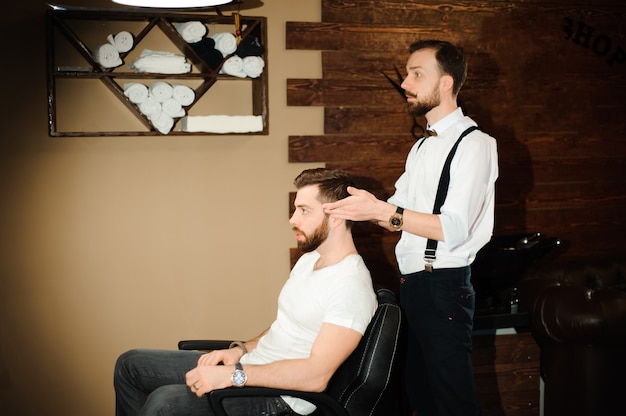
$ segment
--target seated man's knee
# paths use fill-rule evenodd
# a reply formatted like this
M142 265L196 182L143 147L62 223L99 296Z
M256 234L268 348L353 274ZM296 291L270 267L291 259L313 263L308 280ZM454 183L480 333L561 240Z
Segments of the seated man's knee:
M135 367L136 363L141 355L141 351L134 349L126 352L120 355L117 360L115 364L114 373L114 380L117 381L122 378L126 378L132 373L132 369Z
M190 416L197 414L208 415L210 411L207 399L198 397L190 391L186 385L178 384L162 386L154 390L148 397L142 409L142 414L149 415Z

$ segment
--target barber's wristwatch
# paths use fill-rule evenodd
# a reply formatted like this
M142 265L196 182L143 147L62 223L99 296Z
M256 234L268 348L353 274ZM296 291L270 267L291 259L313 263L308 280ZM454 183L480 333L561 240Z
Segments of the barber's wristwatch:
M390 226L395 230L400 230L403 224L403 214L404 208L400 207L397 207L396 212L390 217L389 222Z
M239 362L235 364L235 370L233 373L231 378L233 386L238 387L242 387L246 384L247 378L247 376L243 369L242 365Z

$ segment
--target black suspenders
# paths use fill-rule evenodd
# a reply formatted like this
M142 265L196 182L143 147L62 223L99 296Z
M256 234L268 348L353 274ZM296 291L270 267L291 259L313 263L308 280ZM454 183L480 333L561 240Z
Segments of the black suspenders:
M476 126L471 126L462 133L453 146L448 155L443 167L438 186L433 210L433 214L441 214L441 208L447 196L450 179L450 169L451 163L460 142L463 138L473 131L479 128ZM436 258L437 240L428 239L424 256L425 266L425 270L428 272L432 272L432 264ZM418 148L423 144L423 140Z

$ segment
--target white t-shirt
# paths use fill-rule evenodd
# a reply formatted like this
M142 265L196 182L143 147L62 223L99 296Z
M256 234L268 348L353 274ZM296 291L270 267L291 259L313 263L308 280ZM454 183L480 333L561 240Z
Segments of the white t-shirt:
M329 323L349 328L363 334L367 327L377 307L377 301L372 285L371 276L360 255L350 255L338 263L315 271L314 266L320 255L314 251L301 256L292 270L289 278L283 287L279 296L277 317L266 334L260 339L255 349L241 358L241 364L264 364L280 360L308 358L315 340L323 323ZM315 410L315 406L305 401L288 397L282 398L299 414L309 414Z

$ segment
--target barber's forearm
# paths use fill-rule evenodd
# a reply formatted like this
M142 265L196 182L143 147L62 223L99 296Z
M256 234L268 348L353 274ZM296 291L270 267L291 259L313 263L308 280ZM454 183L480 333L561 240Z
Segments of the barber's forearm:
M434 214L427 214L405 209L403 213L403 223L399 230L392 228L389 222L389 218L395 213L397 207L388 203L392 208L391 213L387 219L378 221L378 225L391 231L403 231L429 239L432 239L438 241L444 241L444 237L443 230L439 216Z
M426 214L413 211L405 211L403 225L401 230L429 239L440 241L444 241L444 235L439 215L431 214Z

